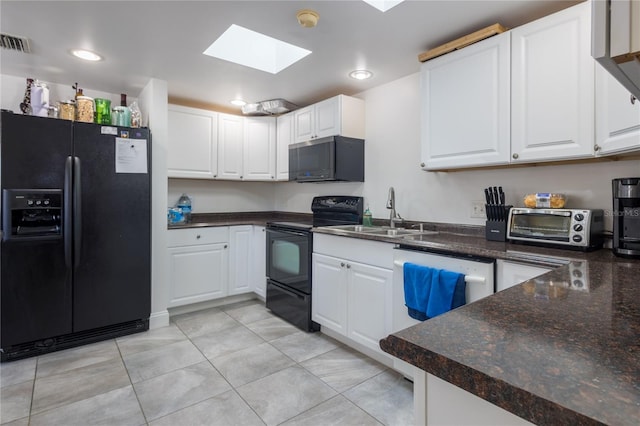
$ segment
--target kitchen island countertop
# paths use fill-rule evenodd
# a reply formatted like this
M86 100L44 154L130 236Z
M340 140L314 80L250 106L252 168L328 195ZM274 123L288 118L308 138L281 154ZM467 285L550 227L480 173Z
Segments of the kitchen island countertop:
M436 234L416 236L409 239L383 238L401 244L405 248L419 248L438 253L454 253L516 261L528 258L558 257L568 262L550 272L417 325L392 334L379 343L384 351L535 424L588 424L637 425L640 418L640 261L616 257L607 248L588 253L489 241L479 234L442 230ZM584 283L582 290L570 285L578 276ZM315 232L341 235L335 231L319 229ZM375 236L364 236L368 239L381 239Z

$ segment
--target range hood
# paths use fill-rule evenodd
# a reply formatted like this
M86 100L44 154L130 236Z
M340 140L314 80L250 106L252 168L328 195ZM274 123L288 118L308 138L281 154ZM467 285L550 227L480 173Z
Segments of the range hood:
M592 0L592 56L629 91L636 99L640 99L640 0Z
M294 104L283 99L274 99L270 100L247 104L241 108L244 115L277 115L289 112L297 108L297 105Z

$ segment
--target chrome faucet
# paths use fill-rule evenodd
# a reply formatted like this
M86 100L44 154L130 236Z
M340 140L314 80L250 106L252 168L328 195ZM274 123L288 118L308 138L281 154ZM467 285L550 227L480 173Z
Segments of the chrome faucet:
M395 192L393 187L389 187L389 193L386 208L391 210L390 215L390 227L395 228L396 222L403 222L403 218L396 212L395 205Z

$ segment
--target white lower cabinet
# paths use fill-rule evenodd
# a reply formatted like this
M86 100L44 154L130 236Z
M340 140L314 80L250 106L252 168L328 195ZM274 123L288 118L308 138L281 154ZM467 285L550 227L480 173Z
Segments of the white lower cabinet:
M250 224L243 226L233 226L229 228L230 245L228 295L233 295L246 293L252 290L251 280L252 276L250 272L252 244L253 228Z
M252 251L252 255L250 265L252 285L254 292L263 299L266 299L266 232L264 226L253 226Z
M169 308L213 299L225 296L228 276L228 227L223 227L211 228L173 230L169 231Z
M344 268L345 262L339 259L332 257L314 253L312 264L313 271L312 304L312 320L330 329L345 335L347 334L347 270Z
M497 260L497 274L496 291L501 291L548 272L549 272L553 269L551 268L501 260Z
M312 319L323 326L340 333L358 343L380 352L379 341L391 332L391 296L392 270L385 269L352 261L314 253L313 258L313 276Z
M347 303L348 314L347 321L347 336L357 342L371 348L379 351L379 340L391 333L392 321L391 309L392 297L392 278L393 272L390 270L368 265L352 262L348 262L347 267L348 272Z
M254 248L254 228L251 224L242 226L177 229L168 231L169 277L169 308L176 307L254 291L255 276L252 267L264 262L264 248L259 259L253 260L256 252ZM264 266L261 273L264 277Z
M312 307L312 319L323 327L343 335L349 340L381 354L379 340L392 333L392 284L393 244L318 234L314 235Z

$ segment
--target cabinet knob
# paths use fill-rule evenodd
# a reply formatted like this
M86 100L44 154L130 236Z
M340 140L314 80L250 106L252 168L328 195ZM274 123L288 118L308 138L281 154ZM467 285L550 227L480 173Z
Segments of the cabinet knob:
M520 156L516 153L515 152L512 156L513 159L518 159L519 157Z
M635 104L635 102L638 98L632 94L630 94L630 100L631 104Z
M352 265L348 264L346 265L347 269L350 269L352 267L350 266Z
M343 262L341 262L340 266L343 267L345 267L345 263Z
M214 174L213 177L216 178L217 178L217 174Z
M425 163L420 163L420 167L425 167Z
M275 178L272 174L271 179L275 179Z
M598 144L595 144L594 147L594 151L598 152L599 150L600 152L601 148Z
M243 176L241 174L240 179L243 179Z
M226 249L228 246L226 243L223 248Z
M197 235L196 238L196 239L200 239L201 237L201 235Z

